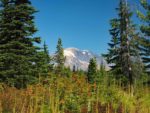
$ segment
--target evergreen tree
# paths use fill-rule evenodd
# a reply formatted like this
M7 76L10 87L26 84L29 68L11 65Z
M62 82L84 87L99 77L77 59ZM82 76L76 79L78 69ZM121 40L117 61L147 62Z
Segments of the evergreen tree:
M72 71L75 72L76 72L76 66L74 64L73 67Z
M45 42L44 41L43 49L42 47L40 51L38 51L37 58L37 66L36 64L37 68L37 73L39 73L39 76L44 76L42 75L46 76L48 73L49 72L53 70L53 64L51 63L52 59L49 54L48 48Z
M130 85L133 84L133 76L131 72L132 68L131 67L132 63L131 65L131 60L130 45L130 41L132 37L129 36L134 34L130 34L132 33L130 32L134 30L134 26L131 24L131 20L130 20L132 13L130 12L129 11L127 4L125 1L126 0L121 0L120 3L119 11L120 23L120 27L119 25L120 29L120 60L119 58L121 65L121 69L123 73L123 75L124 75L129 78L130 84Z
M49 54L48 47L46 44L46 42L44 40L43 49L46 56L46 61L49 62L50 62Z
M120 46L120 42L119 33L120 32L119 25L120 25L119 23L119 19L115 18L116 19L113 19L110 21L111 29L109 30L110 34L112 37L110 44L109 42L108 44L110 48L109 47L108 52L107 54L103 54L103 55L106 59L108 63L109 63L111 68L111 72L112 72L117 76L115 77L120 76L121 73L122 75L121 69L121 65L118 59L119 59Z
M64 55L64 50L62 45L62 41L60 37L58 40L57 47L56 46L57 50L55 54L56 70L56 72L59 74L63 71L64 67L65 58Z
M131 19L132 15L132 13L129 8L129 6L125 0L120 0L119 8L117 8L118 14L118 18L111 20L111 25L112 29L110 31L111 36L112 34L112 39L110 44L109 42L109 46L110 48L108 54L104 55L106 58L108 62L112 64L112 73L113 71L115 75L119 75L119 78L122 74L124 79L124 77L127 78L129 81L130 85L133 85L133 80L136 75L135 68L135 64L139 61L140 62L139 52L138 47L139 43L138 41L139 37L137 32L136 34L136 27L133 23ZM141 68L141 63L139 63L139 65L137 64L139 66L136 66L137 68ZM142 73L141 71L139 74Z
M18 88L22 87L26 87L27 83L32 83L35 79L35 66L36 62L35 61L37 52L37 48L32 44L35 42L40 42L40 38L36 37L32 37L32 36L37 30L35 26L34 25L34 18L33 14L37 11L31 6L31 2L28 0L0 0L0 4L1 8L0 13L0 81L2 81L10 85L12 85Z
M47 71L45 72L51 71L49 70L53 70L53 64L51 63L52 59L49 54L48 47L44 41L43 49L44 49L45 62L46 68Z
M138 15L141 20L142 20L143 24L144 25L141 25L140 29L144 36L145 37L141 38L141 47L140 45L141 55L142 59L145 65L145 68L146 72L150 74L150 5L147 0L140 0L141 2L142 7L144 8L145 12L143 13L139 11L138 10Z
M87 74L87 78L89 83L93 83L96 82L97 71L97 67L96 58L91 58L89 62L88 70Z

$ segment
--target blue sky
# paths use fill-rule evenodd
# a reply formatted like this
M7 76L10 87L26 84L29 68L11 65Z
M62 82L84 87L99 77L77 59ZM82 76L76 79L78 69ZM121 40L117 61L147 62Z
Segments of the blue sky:
M56 46L58 38L62 38L64 48L70 47L74 47L85 50L85 49L90 50L98 54L105 53L106 53L108 47L107 43L109 42L111 37L108 30L110 29L109 22L110 19L116 17L117 14L115 9L118 5L118 0L32 0L33 5L39 12L35 14L35 24L39 31L35 34L38 36L41 36L43 42L45 40L49 48L50 53L52 53L56 50ZM138 1L136 0L132 0L133 3L135 3L133 1Z

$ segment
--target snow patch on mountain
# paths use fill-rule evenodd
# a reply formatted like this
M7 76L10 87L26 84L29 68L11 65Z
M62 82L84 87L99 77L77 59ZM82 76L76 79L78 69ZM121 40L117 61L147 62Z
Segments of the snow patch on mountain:
M64 49L65 56L76 57L73 52L65 50Z

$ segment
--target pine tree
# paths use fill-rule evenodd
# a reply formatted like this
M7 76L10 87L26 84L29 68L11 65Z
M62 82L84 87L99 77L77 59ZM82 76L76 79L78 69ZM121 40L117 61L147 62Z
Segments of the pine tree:
M43 46L43 47L45 55L46 55L46 61L49 62L50 62L49 54L48 47L46 44L45 40Z
M31 6L31 2L28 0L0 0L0 4L1 8L0 13L0 81L2 81L10 85L12 85L18 88L22 87L26 87L27 84L33 82L35 79L35 64L36 64L35 60L37 52L37 47L35 47L33 43L36 42L40 42L40 38L36 37L32 37L32 36L37 30L35 26L34 25L34 18L33 14L37 11Z
M97 71L97 67L96 58L91 58L89 62L88 70L87 74L87 78L89 83L93 83L96 82Z
M111 36L112 34L112 38L111 43L108 44L110 48L108 54L104 55L107 59L108 62L112 64L112 70L114 74L119 75L120 78L121 74L123 78L127 78L131 86L132 85L133 85L134 78L136 75L135 69L136 70L134 65L139 61L140 62L139 51L138 49L139 43L138 41L139 37L137 32L136 34L136 27L133 23L131 19L132 15L132 13L129 8L129 6L125 0L120 0L119 8L117 8L118 14L118 18L112 19L111 21L111 25L112 29L110 31ZM141 65L139 65L135 67L141 68Z
M145 68L146 72L150 74L150 5L147 0L140 0L141 2L142 7L145 9L145 12L143 13L139 11L138 10L138 15L141 20L142 20L143 24L144 25L141 25L140 29L143 34L143 38L141 38L141 47L140 45L141 55L142 59L145 65Z
M45 42L44 41L43 48L40 49L40 51L38 51L37 58L37 65L36 63L37 69L37 73L39 73L39 76L44 76L48 75L49 72L53 70L53 65L51 61L52 61L52 59L49 54L48 48Z
M44 41L43 49L44 49L45 62L46 68L47 71L45 72L52 71L53 69L53 64L51 63L52 59L49 54L48 47Z
M121 68L124 75L129 78L130 85L133 84L133 78L131 70L132 70L131 65L132 65L131 62L130 44L130 38L133 38L129 36L131 32L131 30L135 29L133 28L134 26L129 23L131 23L130 18L132 14L133 13L130 13L127 5L125 1L126 0L121 0L120 3L119 13L120 21L120 59L119 59L121 63Z
M122 75L121 69L121 65L118 59L119 59L120 46L120 42L119 33L120 32L119 25L120 25L119 23L119 19L115 18L115 19L110 20L111 29L109 30L110 34L112 37L110 44L109 42L108 44L110 48L109 47L108 52L107 54L103 54L103 55L106 59L108 63L109 63L111 68L111 72L117 76L115 77L120 76L121 73Z
M61 74L62 70L63 72L65 59L64 55L64 51L61 38L58 39L57 48L56 46L57 50L55 54L55 59L54 57L57 67L56 65L56 70L57 74Z

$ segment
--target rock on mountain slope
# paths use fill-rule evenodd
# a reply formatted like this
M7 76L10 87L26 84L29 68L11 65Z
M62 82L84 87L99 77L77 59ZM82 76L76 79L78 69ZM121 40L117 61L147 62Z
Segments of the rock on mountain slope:
M104 65L106 70L109 70L109 67L106 62L102 57L87 50L80 50L76 48L68 48L64 49L64 56L66 57L65 66L70 67L72 70L74 65L76 69L81 70L79 69L86 71L87 71L89 63L89 61L90 59L95 57L97 61L98 66L99 68L102 63Z

